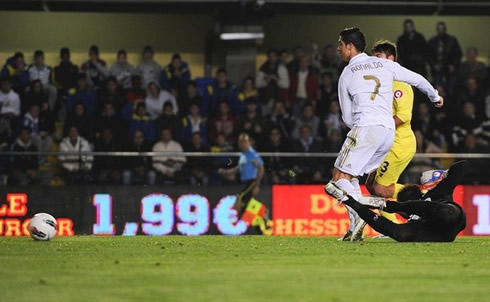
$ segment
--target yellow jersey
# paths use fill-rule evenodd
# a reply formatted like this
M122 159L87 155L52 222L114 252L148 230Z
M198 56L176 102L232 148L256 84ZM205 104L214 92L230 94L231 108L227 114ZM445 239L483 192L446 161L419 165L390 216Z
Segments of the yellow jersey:
M393 83L393 116L397 116L403 123L403 124L396 127L395 138L395 144L400 144L413 142L414 134L411 128L412 109L413 107L414 96L412 87L408 84L403 82L395 81Z

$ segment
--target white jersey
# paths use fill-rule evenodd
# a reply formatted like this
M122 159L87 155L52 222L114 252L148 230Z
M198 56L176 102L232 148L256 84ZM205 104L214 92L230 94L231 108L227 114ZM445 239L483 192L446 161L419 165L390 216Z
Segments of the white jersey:
M20 115L21 100L18 94L12 90L11 89L8 93L4 93L0 90L0 114L5 114L10 113L16 116Z
M381 125L391 129L395 129L392 109L393 103L393 80L404 82L416 87L429 97L432 102L439 102L439 97L438 93L424 77L405 68L395 62L388 60L369 56L364 53L361 53L350 60L349 65L345 67L339 79L338 92L342 116L345 123L349 128L356 126L360 126Z

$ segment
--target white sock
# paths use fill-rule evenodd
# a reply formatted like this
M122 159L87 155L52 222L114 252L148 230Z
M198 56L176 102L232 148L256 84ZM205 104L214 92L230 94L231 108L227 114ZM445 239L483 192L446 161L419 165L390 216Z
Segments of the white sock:
M356 201L360 201L359 200L362 196L362 192L360 187L359 180L356 178L352 178L351 181L350 181L354 189L351 195ZM353 211L353 220L356 222L354 223L351 222L350 228L353 233L355 226L354 224L361 220L361 219L357 212Z
M352 184L349 180L345 179L340 179L335 182L335 184L338 186L344 189L347 193L348 194L352 196L352 194L355 190L354 186Z
M354 199L358 201L362 195L361 189L360 187L359 180L356 178L352 178L350 182L353 188L353 190L352 194L350 194Z
M338 186L342 188L351 196L355 199L358 194L355 187L353 185L349 180L345 179L339 179L334 183ZM358 214L352 209L348 206L346 206L346 207L348 211L350 224L349 227L349 231L353 232L357 221ZM358 181L357 183L358 187L359 185ZM360 191L360 187L359 187L359 191Z

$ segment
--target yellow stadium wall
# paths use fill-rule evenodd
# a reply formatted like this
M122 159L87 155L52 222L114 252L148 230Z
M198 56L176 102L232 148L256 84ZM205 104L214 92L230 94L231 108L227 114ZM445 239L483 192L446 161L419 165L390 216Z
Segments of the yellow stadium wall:
M34 49L44 49L47 63L53 66L59 63L59 48L66 46L71 48L73 63L80 64L87 59L87 52L90 45L97 44L101 52L101 57L111 65L115 62L116 52L122 48L128 50L130 62L135 65L139 64L141 49L148 44L152 45L156 52L155 58L161 65L167 65L173 52L179 52L190 65L194 77L204 75L204 42L207 32L213 28L215 21L213 15L193 14L182 15L127 13L70 13L48 12L15 12L5 11L0 13L0 59L2 63L17 50L23 51L29 63ZM487 62L490 49L490 41L486 32L490 26L490 18L474 16L366 16L348 15L344 16L322 15L278 15L264 21L265 41L259 46L260 52L257 58L257 66L265 60L263 52L270 47L290 49L296 45L304 45L308 51L311 41L315 41L321 46L336 42L339 30L346 26L360 26L367 36L369 45L378 37L396 40L402 31L402 21L411 17L415 22L417 30L428 39L434 35L436 22L442 20L447 23L449 33L457 37L464 51L468 46L475 46L479 49L481 61Z
M44 50L47 63L53 67L59 63L59 48L66 46L70 48L73 62L78 65L87 60L89 47L93 44L98 44L102 59L106 60L109 66L115 62L117 51L122 48L128 50L128 60L136 66L140 61L142 48L150 43L156 51L155 58L161 65L166 65L174 52L179 52L190 65L193 76L202 76L204 72L204 40L209 29L214 23L213 16L199 15L134 14L110 13L75 13L41 12L0 12L0 36L2 42L0 46L0 63L17 51L23 51L28 62L32 62L32 54L37 49Z

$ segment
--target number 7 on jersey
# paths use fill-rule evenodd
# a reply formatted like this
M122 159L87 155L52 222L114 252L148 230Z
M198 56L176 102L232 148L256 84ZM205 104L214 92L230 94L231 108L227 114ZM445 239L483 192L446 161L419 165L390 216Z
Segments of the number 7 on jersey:
M376 96L379 92L379 87L381 86L381 82L380 81L376 76L372 75L366 75L362 78L367 81L371 80L375 82L376 85L375 86L374 92L371 93L371 98L370 96L371 101L374 101L376 97Z

